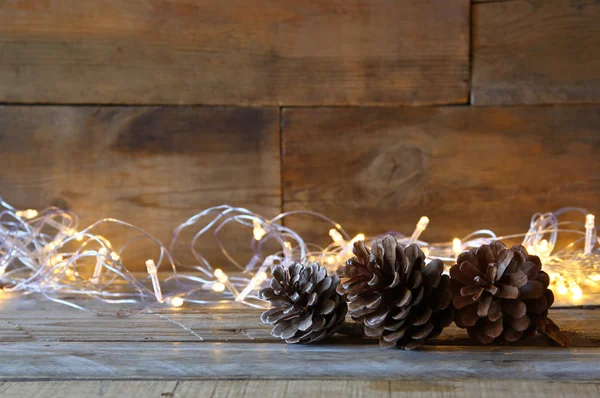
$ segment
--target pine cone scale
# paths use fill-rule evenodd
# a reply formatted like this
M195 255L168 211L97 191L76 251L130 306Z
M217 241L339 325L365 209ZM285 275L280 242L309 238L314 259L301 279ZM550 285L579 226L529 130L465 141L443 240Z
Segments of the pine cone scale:
M286 268L280 264L273 268L270 287L261 290L259 294L261 298L270 302L272 308L266 311L261 315L261 319L265 324L274 325L271 334L284 340L289 343L308 343L320 340L335 333L344 320L347 309L347 305L336 291L339 284L339 279L336 275L327 276L326 269L315 263L304 265L295 263Z
M411 306L407 306L405 307L400 309L396 314L391 317L392 319L397 320L405 319L407 317L411 310Z
M541 260L536 256L530 256L522 246L515 246L509 249L501 242L495 241L459 255L456 264L450 268L452 300L454 306L458 309L455 319L458 326L467 329L469 335L485 344L498 340L512 342L532 335L547 323L547 311L553 300L553 293L548 289L549 276L541 270ZM554 330L548 335L560 344L568 339L558 331Z
M393 332L398 330L403 326L405 322L404 320L400 320L396 322L395 323L390 320L389 323L386 323L383 328L384 328L384 330Z
M452 298L450 279L442 277L443 264L437 260L425 265L425 256L415 244L405 248L400 245L393 236L388 235L373 242L370 249L361 241L354 243L354 256L341 271L342 280L337 290L347 300L349 313L354 320L364 325L365 335L379 338L380 347L398 346L405 349L412 349L421 345L433 334L437 334L451 321L453 310L451 306Z

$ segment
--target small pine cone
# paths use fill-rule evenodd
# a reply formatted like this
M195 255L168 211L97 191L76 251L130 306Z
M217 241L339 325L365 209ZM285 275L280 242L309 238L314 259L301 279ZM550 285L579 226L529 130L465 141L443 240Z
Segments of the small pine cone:
M404 349L411 350L420 346L428 339L437 337L445 327L452 323L453 317L452 298L448 275L442 275L443 265L441 261L435 260L426 265L424 253L414 244L403 248L391 234L381 239L377 239L372 243L371 250L361 241L355 242L353 252L355 256L339 271L343 278L337 290L347 300L349 313L354 320L363 323L366 336L379 338L380 347L398 346Z
M484 245L459 255L456 264L450 269L453 304L456 309L455 322L461 328L466 328L470 336L485 344L495 342L513 342L532 336L537 330L564 347L571 342L546 315L555 298L549 287L549 276L543 271L539 257L528 254L524 246L515 246L509 249L500 241L495 241L488 245Z
M270 287L262 289L259 294L261 298L270 302L272 308L261 314L261 320L266 324L275 325L271 333L274 337L278 337L289 343L312 343L334 334L344 321L347 310L347 305L336 291L340 279L336 275L328 276L326 269L314 262L306 266L296 262L287 268L280 264L273 268Z

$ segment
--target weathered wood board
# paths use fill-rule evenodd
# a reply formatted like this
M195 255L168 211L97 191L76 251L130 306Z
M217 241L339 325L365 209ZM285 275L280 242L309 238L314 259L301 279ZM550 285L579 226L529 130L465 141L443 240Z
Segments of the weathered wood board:
M103 379L143 379L158 380L257 378L280 379L357 379L365 380L388 379L419 380L426 374L429 381L466 378L503 380L508 379L563 381L591 381L600 379L600 309L551 309L550 316L574 342L570 349L555 348L539 336L512 346L481 346L468 339L465 331L452 326L420 351L381 350L375 341L339 335L318 345L287 345L271 336L269 327L259 322L260 311L234 303L215 301L204 306L185 305L180 308L158 307L127 317L99 316L45 300L37 295L21 296L4 294L0 303L0 380Z
M0 382L0 392L4 398L41 397L88 397L92 396L113 397L202 397L235 398L239 397L274 398L286 397L291 398L303 398L307 396L318 398L337 396L352 398L433 397L479 398L484 397L514 397L516 392L522 397L594 397L598 395L598 383L572 383L539 381L505 380L466 380L430 381L375 381L353 380L233 380L173 381L68 381L23 382Z
M81 216L81 228L105 217L118 218L145 229L166 245L170 244L173 228L207 207L224 204L240 205L268 216L274 216L280 212L280 169L279 112L277 108L184 107L2 106L0 111L0 194L5 201L19 208L42 208L53 205L74 210ZM131 246L129 259L125 258L130 270L144 270L144 260L159 253L149 241L139 241ZM112 228L94 230L113 241L116 247L134 234L124 228ZM210 234L197 245L210 259L223 260ZM234 241L249 242L252 236L249 228L227 228L222 233ZM248 244L233 246L237 260L247 259ZM188 248L182 244L177 252L182 260L190 257ZM189 244L184 233L182 243Z
M198 104L310 105L467 103L468 94L469 0L322 0L308 3L289 0L255 0L242 2L205 0L175 2L164 0L145 0L133 2L98 1L94 2L41 0L33 2L4 2L0 11L0 101L26 103Z
M501 235L527 232L533 213L552 211L568 206L580 206L598 214L600 190L600 106L579 106L563 107L541 106L484 108L476 107L379 108L291 108L283 110L283 176L284 210L309 209L323 213L340 223L353 234L359 232L375 235L394 230L410 235L421 215L429 216L430 222L422 237L426 242L448 241L482 228L490 228ZM331 241L326 234L330 227L309 218L290 218L286 225L312 238L315 231L325 232L319 243Z
M259 321L261 310L228 301L222 302L223 296L206 294L207 304L201 305L187 304L183 307L155 306L147 310L141 304L137 310L123 311L119 306L112 306L91 300L72 298L68 300L92 310L98 310L110 316L98 316L93 313L76 310L41 298L37 295L20 296L15 293L3 293L0 302L0 342L130 342L134 343L153 342L202 342L280 343L270 333L271 328ZM600 347L600 329L594 325L600 325L600 311L579 308L561 309L552 308L551 316L572 340L575 347ZM474 346L464 330L451 326L439 337L431 342L436 345L455 346ZM526 346L548 347L548 342L539 336L522 344ZM338 337L338 341L357 343L357 339Z
M287 346L282 343L219 343L197 342L155 344L151 343L96 342L50 343L0 343L3 364L0 368L0 378L5 380L58 379L228 379L232 378L309 379L422 379L425 372L429 380L466 378L565 381L594 381L600 378L600 354L597 348L566 349L542 347L514 347L510 348L484 347L429 346L417 352L403 352L399 350L382 350L372 344L330 344L315 346Z
M472 80L471 103L478 105L511 104L537 104L600 103L600 3L596 1L580 0L531 0L527 1L511 0L509 1L475 2L472 7Z

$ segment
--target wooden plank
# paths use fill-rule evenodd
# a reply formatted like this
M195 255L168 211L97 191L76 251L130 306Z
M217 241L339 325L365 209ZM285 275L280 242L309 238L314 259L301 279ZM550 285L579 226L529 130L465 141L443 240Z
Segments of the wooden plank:
M0 191L4 200L18 208L42 208L52 204L71 209L80 214L82 227L105 217L117 218L137 225L152 234L166 245L170 243L173 228L207 207L224 204L241 205L269 217L280 213L280 174L279 111L275 108L180 107L0 106L0 160ZM249 261L250 228L227 228L223 231L229 242L240 242L230 246L239 261ZM144 260L159 253L149 241L136 241L124 259L130 270L144 270ZM105 227L95 230L112 240L117 247L135 234L122 228ZM219 266L227 266L211 235L201 240L198 246L210 258L221 262ZM182 261L190 260L189 245L191 234L184 234L176 253Z
M227 397L276 397L301 398L306 397L325 398L335 396L354 398L429 397L460 398L483 397L566 397L597 397L599 385L595 383L565 383L513 380L470 380L451 380L433 382L429 380L405 381L322 380L261 380L183 381L177 387L175 397L180 398L204 396Z
M309 209L323 213L340 223L352 234L360 232L374 235L393 230L411 235L420 216L427 215L431 221L421 238L427 242L448 241L482 228L490 228L501 235L526 232L532 215L537 212L553 211L566 206L581 206L596 214L600 209L597 199L600 195L600 106L550 107L552 106L483 108L473 107L385 108L287 108L283 113L284 210ZM286 225L298 231L307 239L322 244L330 242L327 232L330 226L310 218L295 217L288 220Z
M127 342L76 342L60 343L15 342L0 344L0 352L3 360L0 369L0 380L36 379L177 379L254 378L285 379L345 379L358 379L369 380L388 379L407 380L422 379L424 374L431 380L466 378L507 380L592 381L600 379L600 353L597 348L578 348L568 349L541 347L470 347L428 346L419 351L383 350L372 344L346 343L302 346L265 343L252 344L231 342L223 343L191 342L134 344Z
M573 1L557 0L532 0L528 1L510 1L477 3L473 5L472 75L472 87L471 102L478 105L509 104L581 103L600 103L600 55L597 50L600 46L600 4L594 1L578 0Z
M527 381L519 380L502 381L491 380L403 381L323 380L234 380L172 381L122 381L105 380L101 381L55 381L5 382L0 385L0 392L4 398L39 397L89 397L94 396L111 397L138 396L187 398L188 397L217 397L276 398L284 396L289 398L341 396L351 398L371 397L376 398L403 397L458 397L462 398L481 397L514 397L516 393L521 397L592 397L597 395L599 385L595 383L578 383Z
M86 342L93 345L98 342L162 343L171 342L234 342L254 344L271 343L283 347L284 343L270 335L271 327L260 322L260 311L234 302L222 303L217 300L213 304L205 305L186 304L181 308L155 307L148 312L140 308L141 313L129 316L99 316L45 300L37 295L22 297L9 295L0 302L0 342L35 342L42 344L57 342ZM573 347L600 347L600 309L554 309L550 309L550 316L572 340ZM443 346L470 346L478 344L467 337L466 330L451 326L429 344ZM549 342L540 335L518 343L514 346L551 348ZM119 308L98 304L94 307L89 301L74 300L78 304L116 314ZM343 342L351 344L361 343L359 338L338 335L329 343L336 344ZM376 341L370 340L361 342L372 346L376 350Z
M231 1L197 0L178 2L167 0L146 0L134 2L97 1L92 5L76 0L31 2L4 2L0 11L0 101L15 103L192 104L314 105L467 103L468 94L469 0L318 0L310 3L274 0Z
M0 384L0 394L5 398L20 398L24 397L33 398L51 397L56 398L79 397L172 397L177 385L177 381L107 381L55 381L33 382L7 382Z

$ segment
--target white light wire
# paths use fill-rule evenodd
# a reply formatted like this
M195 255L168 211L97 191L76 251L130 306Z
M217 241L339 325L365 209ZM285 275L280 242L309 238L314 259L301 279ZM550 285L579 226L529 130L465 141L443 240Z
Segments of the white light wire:
M178 307L185 303L200 305L215 303L215 297L221 300L234 300L252 307L265 308L265 303L257 297L257 290L269 282L270 268L281 263L318 261L333 272L352 256L352 246L358 240L373 241L377 236L368 238L360 233L353 238L335 221L319 213L301 210L286 212L269 219L243 208L224 205L209 208L191 217L175 229L168 249L157 239L139 227L113 218L102 219L78 231L79 218L75 213L53 207L41 211L16 209L0 199L0 282L6 291L41 294L49 300L99 314L112 313L106 309L115 304L124 306L134 314L164 303ZM481 229L450 242L430 243L418 240L430 219L422 216L411 236L389 231L404 245L417 242L427 255L427 260L440 259L450 266L455 260L457 251L471 249L495 240L520 240L529 252L540 256L558 292L577 298L582 295L581 285L594 292L599 291L600 271L597 236L597 228L591 228L587 210L579 208L565 208L552 213L534 213L527 232L499 237L490 229ZM331 228L329 232L333 242L324 248L304 240L296 231L282 225L284 218L293 216L309 216L324 221ZM235 259L228 247L239 250L240 244L221 239L220 234L227 225L236 225L247 229L252 256L244 265ZM145 277L130 272L124 264L135 249L134 243L142 240L149 242L157 249L157 255L147 260L148 272ZM116 227L134 235L116 249L110 241L95 231L107 226ZM220 251L224 260L216 266L210 263L198 247L200 242L207 248L205 236L211 231L214 247ZM196 262L175 259L184 230L190 232L189 251ZM588 222L557 221L566 212L583 214ZM560 249L556 249L562 235L573 236ZM229 272L232 267L237 268L237 273ZM591 251L584 255L584 247ZM79 300L84 297L96 300Z

